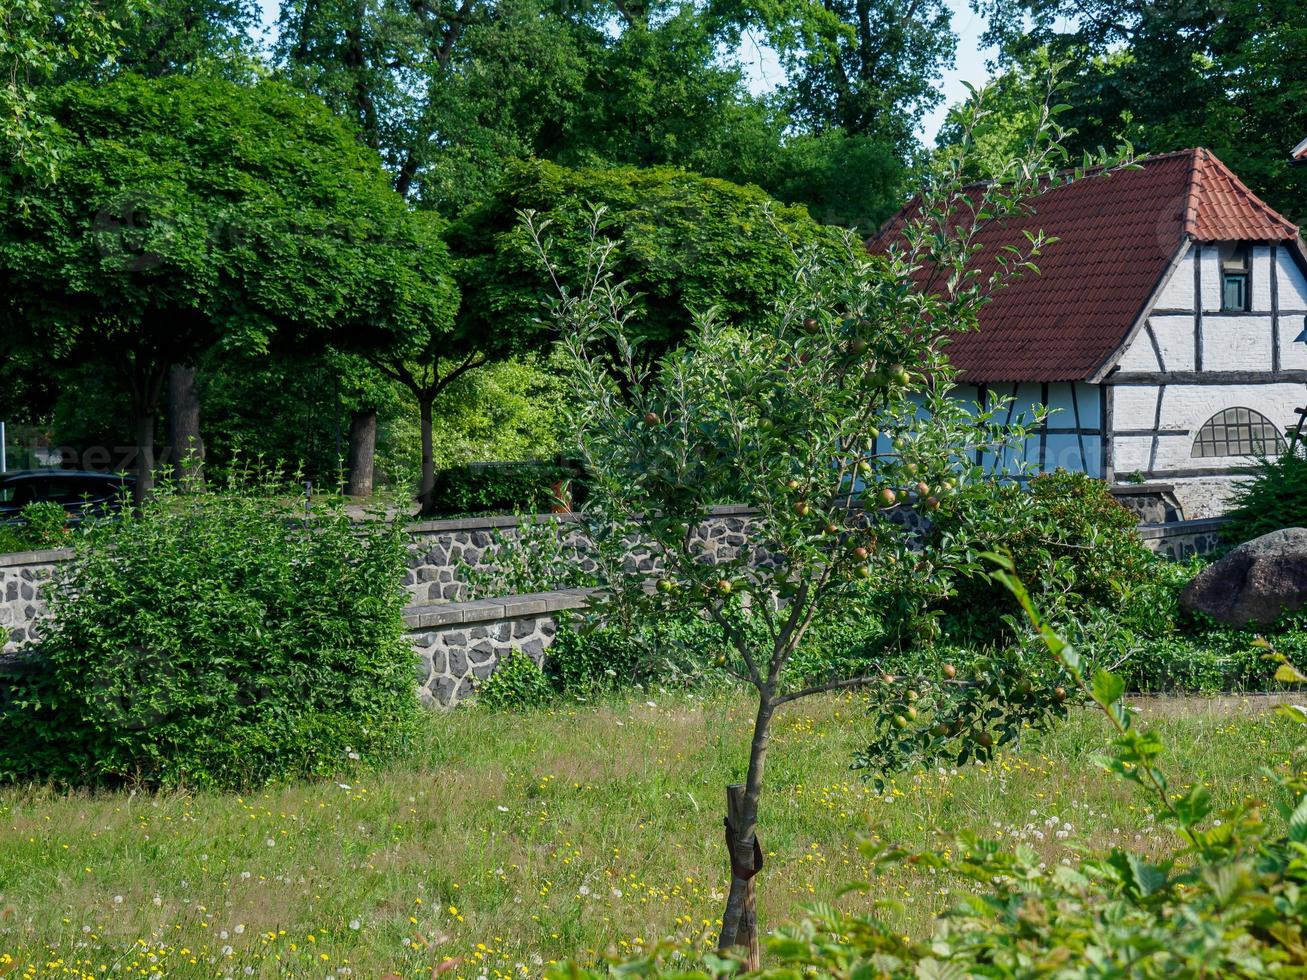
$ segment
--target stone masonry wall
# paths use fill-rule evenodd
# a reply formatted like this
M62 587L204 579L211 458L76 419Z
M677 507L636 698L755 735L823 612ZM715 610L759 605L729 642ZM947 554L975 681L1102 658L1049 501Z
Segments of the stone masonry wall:
M423 703L430 707L450 707L474 693L476 683L492 675L501 659L516 649L541 666L556 634L558 613L584 607L590 590L577 589L476 601L411 607L406 618L418 659L418 692Z
M1139 532L1144 544L1150 551L1173 560L1181 560L1197 555L1213 554L1222 546L1221 531L1226 522L1224 517L1189 520L1167 524L1140 525Z
M521 521L515 517L488 517L427 522L411 527L415 540L411 549L410 570L406 583L417 603L460 602L468 597L467 568L485 572L490 568L497 540L516 541L521 535ZM696 544L721 560L731 560L748 544L747 532L751 510L745 507L718 507L696 534ZM596 561L588 555L590 547L575 515L544 515L566 528L561 545L583 572L590 573L596 570ZM626 561L625 574L653 575L659 566L654 558L636 547Z
M71 556L71 551L57 550L6 555L0 555L0 652L8 651L33 638L39 621L45 614L45 604L41 597L41 587L51 578L59 564Z

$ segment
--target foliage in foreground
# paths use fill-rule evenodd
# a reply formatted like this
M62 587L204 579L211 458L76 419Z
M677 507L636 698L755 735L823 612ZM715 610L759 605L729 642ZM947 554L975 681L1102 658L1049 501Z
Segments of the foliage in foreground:
M1161 858L1121 848L1050 867L1026 844L1013 850L969 832L945 850L918 852L892 845L864 844L864 853L879 867L905 864L949 875L962 884L951 907L924 940L907 937L877 916L851 916L825 905L813 908L809 920L777 931L768 944L774 962L758 976L917 977L1207 977L1302 976L1307 969L1307 771L1301 742L1286 772L1266 774L1275 791L1271 801L1248 799L1217 813L1206 786L1171 787L1159 766L1166 747L1156 732L1137 729L1122 679L1102 669L1086 680L1078 653L1041 621L1009 565L995 577L1012 587L1051 657L1109 722L1115 734L1110 753L1097 764L1120 779L1137 784L1154 802L1153 818L1176 835L1180 845ZM741 972L736 959L706 954L698 969L667 969L657 955L620 966L622 976L727 977ZM1275 653L1277 680L1301 684L1307 678ZM1307 707L1285 705L1275 710L1291 725L1307 726ZM574 967L552 971L556 980L606 975ZM881 900L879 907L887 912L898 903ZM1279 819L1264 816L1269 806Z
M76 556L51 595L52 619L0 722L7 736L0 745L0 777L86 783L243 787L281 778L331 774L359 759L381 759L403 740L418 707L413 688L413 655L403 624L405 555L400 529L378 522L355 523L341 509L321 504L307 515L301 503L251 490L190 496L162 493L139 513L90 525L76 540Z

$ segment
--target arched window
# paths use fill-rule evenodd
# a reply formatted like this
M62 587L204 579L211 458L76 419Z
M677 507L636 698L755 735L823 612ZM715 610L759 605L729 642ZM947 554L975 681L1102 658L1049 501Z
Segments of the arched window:
M1224 410L1215 415L1201 428L1193 445L1191 457L1274 455L1284 451L1285 444L1278 429L1268 418L1248 408L1237 407Z

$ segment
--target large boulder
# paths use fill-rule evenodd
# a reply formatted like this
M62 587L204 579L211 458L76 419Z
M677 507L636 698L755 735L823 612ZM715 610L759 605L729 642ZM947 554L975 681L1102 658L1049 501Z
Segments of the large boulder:
M1181 596L1181 605L1187 610L1204 613L1220 621L1237 625L1271 626L1281 615L1297 610L1307 602L1307 528L1290 528L1269 533L1239 546L1198 574L1185 588Z

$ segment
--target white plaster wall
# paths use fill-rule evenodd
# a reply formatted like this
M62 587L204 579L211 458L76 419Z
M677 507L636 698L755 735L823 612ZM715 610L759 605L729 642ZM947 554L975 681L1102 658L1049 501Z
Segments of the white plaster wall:
M1203 370L1209 371L1257 370L1270 372L1273 367L1272 348L1274 324L1273 318L1266 316L1241 316L1237 314L1205 313L1202 325L1203 347Z
M1120 357L1117 363L1119 370L1127 372L1156 372L1164 369L1159 362L1151 342L1145 330L1140 330Z
M1165 371L1191 371L1195 369L1194 332L1193 316L1158 316L1150 317L1150 321L1165 363ZM1189 293L1193 294L1191 283ZM1148 342L1145 336L1144 343Z
M1249 457L1191 457L1192 447L1200 428L1216 413L1230 407L1246 407L1261 413L1283 430L1298 421L1294 409L1304 404L1307 392L1303 385L1293 382L1256 385L1171 385L1162 390L1152 386L1124 385L1114 388L1114 427L1118 430L1153 429L1158 400L1161 391L1161 413L1155 465L1149 466L1153 439L1145 436L1114 438L1114 468L1119 475L1152 468L1162 476L1165 470L1221 469L1250 463Z
M1282 311L1296 310L1300 312L1307 311L1307 278L1293 257L1288 246L1277 248L1278 256L1277 262L1279 303Z
M1136 472L1145 473L1149 470L1149 461L1152 441L1150 437L1130 436L1116 436L1113 440L1113 469L1118 482Z
M1203 313L1220 311L1220 251L1218 246L1210 244L1201 246L1201 296Z
M1257 310L1271 310L1271 247L1264 246L1254 246L1250 249L1252 268L1251 287L1252 309Z
M1178 262L1172 275L1162 288L1155 309L1193 309L1193 274L1194 251L1192 245L1189 245L1182 259Z

